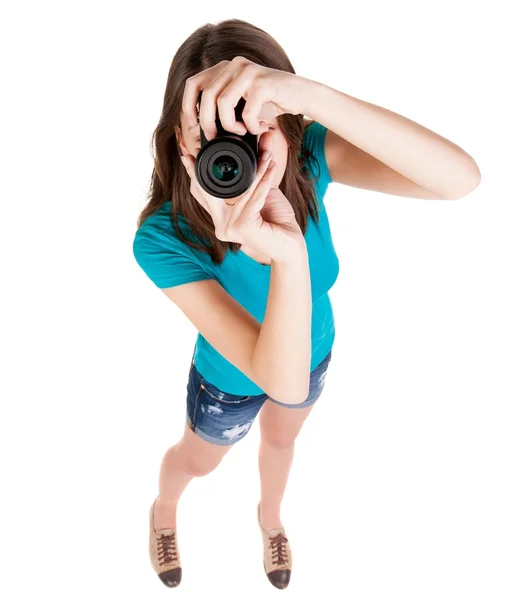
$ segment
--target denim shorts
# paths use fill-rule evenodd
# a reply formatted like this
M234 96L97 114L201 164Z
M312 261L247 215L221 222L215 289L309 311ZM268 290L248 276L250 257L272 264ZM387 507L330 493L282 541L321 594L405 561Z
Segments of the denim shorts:
M216 445L231 445L243 438L248 432L259 411L266 400L291 409L305 408L314 403L320 396L324 386L327 369L331 359L331 351L310 374L310 382L309 395L304 402L296 404L286 404L270 398L266 393L253 396L238 395L225 393L203 378L196 368L193 359L190 366L187 388L187 425L201 438Z

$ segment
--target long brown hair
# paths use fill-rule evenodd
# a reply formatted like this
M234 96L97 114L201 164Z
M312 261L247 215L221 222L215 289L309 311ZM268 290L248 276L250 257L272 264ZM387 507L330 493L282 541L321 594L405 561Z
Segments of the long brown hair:
M171 218L178 236L183 242L196 249L208 253L214 263L221 264L228 249L236 252L240 247L239 243L218 240L215 234L215 227L211 216L195 199L190 192L188 175L180 159L180 152L175 131L176 126L181 128L180 117L184 89L187 78L224 60L230 60L239 55L266 67L295 74L292 64L282 47L265 31L245 21L238 19L228 19L215 25L207 23L192 33L177 50L170 67L163 102L162 114L151 140L154 165L148 195L149 200L136 221L138 228L168 200L172 200ZM276 118L288 145L287 165L279 187L291 204L303 234L306 232L308 215L319 222L318 205L314 189L314 180L310 180L305 160L316 160L314 156L301 146L304 130L312 122L304 119L303 115L283 114ZM184 237L178 223L178 214L184 217L192 233L202 245Z

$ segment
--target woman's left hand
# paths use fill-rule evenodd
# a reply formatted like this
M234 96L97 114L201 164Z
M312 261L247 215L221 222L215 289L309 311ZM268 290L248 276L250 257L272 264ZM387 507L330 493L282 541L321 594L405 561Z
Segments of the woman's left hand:
M311 80L287 72L262 66L241 56L236 56L232 61L225 60L188 78L186 81L182 104L183 113L187 116L191 126L195 126L199 123L207 139L211 140L217 133L215 122L218 108L220 121L225 130L242 135L249 131L254 136L268 130L268 125L260 124L262 120L270 120L277 116L287 113L297 115L305 111ZM235 107L242 96L246 101L242 114L243 123L236 121ZM197 108L199 93L202 91L198 120Z

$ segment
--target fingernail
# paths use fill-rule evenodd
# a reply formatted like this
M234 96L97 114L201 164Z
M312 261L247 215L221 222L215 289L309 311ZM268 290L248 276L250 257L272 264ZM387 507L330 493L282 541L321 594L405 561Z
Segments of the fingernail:
M181 156L182 163L184 164L185 168L188 168L189 164L187 159L185 158L187 157Z
M268 169L274 168L272 167L275 165L275 161L273 160L271 160L268 166Z
M269 159L271 155L271 152L267 150L265 150L262 155L262 161L265 161Z

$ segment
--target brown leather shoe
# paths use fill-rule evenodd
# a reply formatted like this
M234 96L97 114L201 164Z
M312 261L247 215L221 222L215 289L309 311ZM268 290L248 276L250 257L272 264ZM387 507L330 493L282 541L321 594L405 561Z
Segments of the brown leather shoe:
M180 584L182 576L182 572L178 548L176 532L176 528L159 529L155 530L153 524L153 518L154 506L156 501L155 499L150 508L150 521L149 550L151 563L158 576L165 585L169 587L175 587Z
M270 582L279 589L285 589L289 584L292 567L292 555L290 546L283 527L274 529L268 531L263 528L260 522L260 503L258 503L258 523L262 534L264 551L263 561L265 572Z

